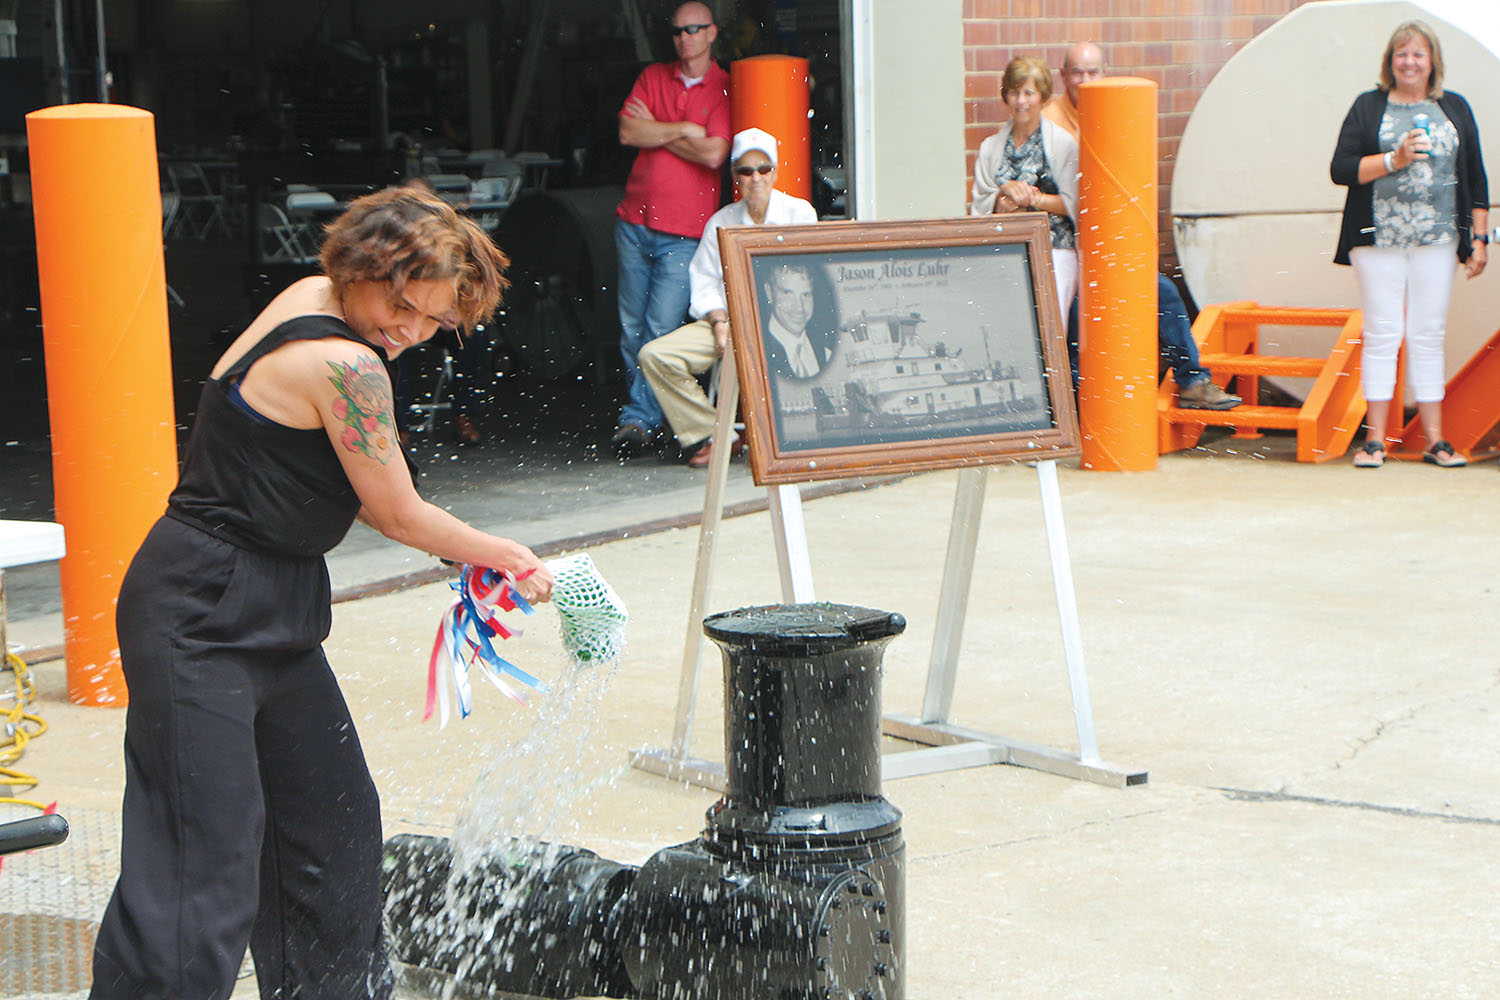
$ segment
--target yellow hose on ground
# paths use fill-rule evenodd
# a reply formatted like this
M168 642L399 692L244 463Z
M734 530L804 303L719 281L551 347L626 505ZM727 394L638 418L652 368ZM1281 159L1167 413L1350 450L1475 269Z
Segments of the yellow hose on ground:
M14 704L8 709L0 708L0 787L29 792L40 783L35 777L10 766L18 761L31 740L45 733L47 725L40 716L26 711L35 697L35 686L28 666L17 654L6 651L3 668L13 673L14 683ZM49 808L39 801L10 795L0 796L0 804L14 804L32 807L44 812Z

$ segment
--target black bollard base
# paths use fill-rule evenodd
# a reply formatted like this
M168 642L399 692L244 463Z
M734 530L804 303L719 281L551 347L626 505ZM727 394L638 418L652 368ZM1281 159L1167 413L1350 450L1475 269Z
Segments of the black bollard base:
M385 864L386 918L393 956L404 964L447 973L463 985L535 997L637 997L646 1000L904 1000L904 851L899 810L880 795L880 678L883 647L906 626L900 615L843 605L817 604L742 609L707 619L704 629L725 653L727 794L709 811L701 839L659 851L637 870L576 848L513 840L484 864L454 880L451 844L444 839L404 836L387 840Z
M448 974L467 988L541 997L634 997L611 930L612 914L636 870L579 848L514 840L501 845L483 866L452 880L452 844L445 838L401 835L386 840L383 867L386 931L392 957L409 966Z
M898 837L839 858L814 859L800 852L758 862L725 861L700 840L657 852L642 866L625 902L631 928L624 945L624 961L640 996L654 1000L824 1000L898 1000L902 995L902 970L904 846Z

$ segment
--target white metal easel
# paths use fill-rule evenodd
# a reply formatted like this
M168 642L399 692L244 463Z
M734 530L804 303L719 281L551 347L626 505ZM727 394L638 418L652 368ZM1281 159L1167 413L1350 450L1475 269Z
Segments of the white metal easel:
M720 791L726 790L724 764L687 755L701 674L702 629L716 549L718 529L722 519L724 494L732 448L716 447L711 450L704 510L700 530L695 576L688 617L672 744L668 749L644 748L631 753L632 767ZM782 598L785 603L803 603L815 600L799 490L795 485L769 487L767 491L781 581ZM719 365L716 419L712 441L731 442L739 389L733 351L726 351Z
M950 724L958 654L970 589L987 473L983 466L960 471L922 713L920 717L886 715L882 729L887 735L927 745L926 749L884 756L883 777L889 779L997 763L1029 767L1055 774L1120 787L1146 783L1146 771L1100 761L1084 661L1077 606L1063 521L1055 460L1036 461L1036 465L1078 742L1077 754L1026 743Z
M882 720L885 734L925 745L923 749L883 756L883 778L892 779L955 769L1004 763L1119 787L1145 784L1148 772L1100 761L1082 650L1081 634L1054 460L1036 461L1054 585L1078 739L1077 754L1018 741L950 724L958 655L970 589L987 473L983 466L960 471L923 708L920 717L889 715ZM716 447L712 451L684 649L672 745L666 749L644 748L631 753L632 767L720 791L726 790L724 764L689 756L688 750L701 672L702 630L732 448ZM790 604L815 601L799 488L788 484L767 489L784 601ZM720 366L714 441L731 441L739 390L733 354L727 351Z

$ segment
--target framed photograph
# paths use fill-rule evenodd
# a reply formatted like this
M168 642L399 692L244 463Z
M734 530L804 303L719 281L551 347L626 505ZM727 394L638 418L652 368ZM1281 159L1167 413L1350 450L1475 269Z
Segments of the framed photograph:
M739 227L720 230L732 335L754 479L759 485L1078 456L1078 427L1065 339L1065 319L1059 315L1045 215L1030 213L974 218L874 223L831 223L793 227Z

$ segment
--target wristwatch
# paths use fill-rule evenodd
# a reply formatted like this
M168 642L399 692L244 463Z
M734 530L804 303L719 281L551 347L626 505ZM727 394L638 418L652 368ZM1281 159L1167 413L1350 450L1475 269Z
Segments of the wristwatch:
M1477 233L1472 236L1472 241L1476 241L1488 245L1490 241L1490 236L1486 233Z

